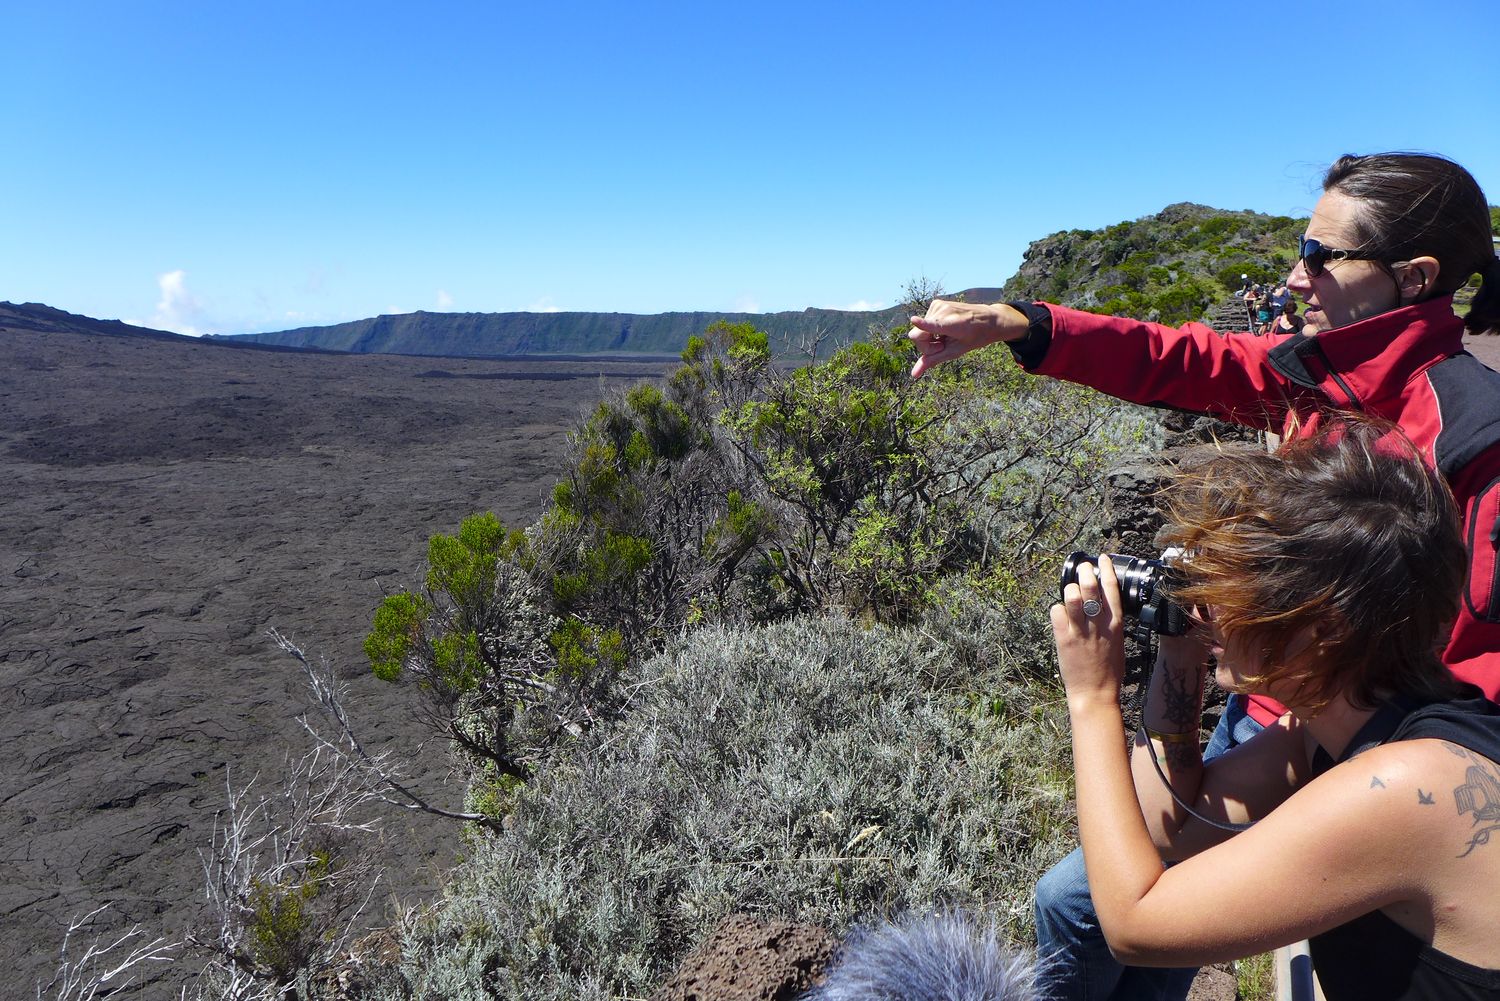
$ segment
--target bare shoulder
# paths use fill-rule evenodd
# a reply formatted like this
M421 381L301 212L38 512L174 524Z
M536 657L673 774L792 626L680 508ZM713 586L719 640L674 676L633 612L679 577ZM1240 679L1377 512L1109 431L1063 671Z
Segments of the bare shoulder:
M1481 851L1493 840L1500 841L1500 764L1449 741L1429 738L1391 743L1368 751L1336 768L1344 785L1353 788L1365 787L1383 814L1400 819L1402 826L1428 840L1428 850L1452 851L1452 857L1463 858ZM1500 858L1500 843L1488 850Z

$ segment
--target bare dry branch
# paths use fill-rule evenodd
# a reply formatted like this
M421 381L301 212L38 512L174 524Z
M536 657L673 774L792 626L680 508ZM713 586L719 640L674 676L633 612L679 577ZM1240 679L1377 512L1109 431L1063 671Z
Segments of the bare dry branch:
M71 919L60 950L59 964L53 977L46 985L36 985L36 1001L84 1001L111 996L137 983L151 964L175 962L174 954L183 944L160 936L146 940L147 933L137 924L111 937L97 936L85 946L83 952L75 957L69 955L77 934L87 929L109 905L103 905L85 914Z
M402 781L399 767L388 753L371 754L357 736L344 705L344 688L325 663L315 666L300 648L274 628L269 633L277 645L300 665L318 709L337 729L337 738L331 740L310 723L304 714L300 722L321 748L337 756L352 779L356 779L361 787L385 804L452 819L490 825L494 820L482 814L449 810L432 803Z
M254 779L239 788L227 782L227 805L216 814L211 847L202 853L208 909L205 924L189 936L188 942L208 957L203 977L215 997L254 1001L284 997L285 991L334 966L360 928L378 885L377 862L366 841L378 833L378 822L365 814L378 797L369 786L358 762L323 743L299 759L289 760L279 787L266 794L257 794Z

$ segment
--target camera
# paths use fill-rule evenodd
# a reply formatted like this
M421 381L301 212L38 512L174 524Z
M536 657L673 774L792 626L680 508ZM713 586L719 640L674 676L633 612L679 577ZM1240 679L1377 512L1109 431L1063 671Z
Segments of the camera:
M1128 619L1134 619L1136 624L1131 633L1140 641L1152 634L1174 636L1186 634L1190 624L1187 614L1171 599L1171 592L1182 580L1181 572L1174 568L1169 561L1176 551L1169 551L1162 560L1112 554L1108 557L1115 568L1120 587L1123 612ZM1078 566L1085 563L1098 568L1098 557L1077 550L1064 561L1061 574L1059 595L1069 583L1077 583Z

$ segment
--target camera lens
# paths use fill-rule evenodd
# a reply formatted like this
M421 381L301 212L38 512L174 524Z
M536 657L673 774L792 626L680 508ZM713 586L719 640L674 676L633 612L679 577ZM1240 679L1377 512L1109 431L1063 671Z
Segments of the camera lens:
M1177 574L1164 561L1111 553L1109 558L1115 569L1120 588L1124 616L1137 620L1144 631L1167 635L1181 635L1187 631L1188 620L1170 599L1170 584L1177 579ZM1082 551L1075 551L1064 562L1060 579L1059 596L1069 583L1077 583L1079 566L1085 563L1098 568L1098 557Z

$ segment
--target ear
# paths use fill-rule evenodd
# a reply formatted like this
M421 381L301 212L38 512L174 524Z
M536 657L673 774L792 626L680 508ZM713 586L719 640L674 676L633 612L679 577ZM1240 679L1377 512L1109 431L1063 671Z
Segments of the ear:
M1342 617L1330 610L1316 622L1307 624L1298 629L1288 640L1282 654L1285 663L1291 663L1300 658L1304 659L1303 668L1316 671L1318 663L1323 659L1330 644L1336 644L1347 638Z
M1402 304L1407 305L1423 300L1435 286L1440 268L1439 262L1434 257L1424 256L1409 260L1399 271L1397 279Z
M1284 663L1291 663L1299 657L1310 654L1316 656L1322 643L1327 639L1329 630L1321 623L1303 625L1289 637L1282 651L1282 659Z

